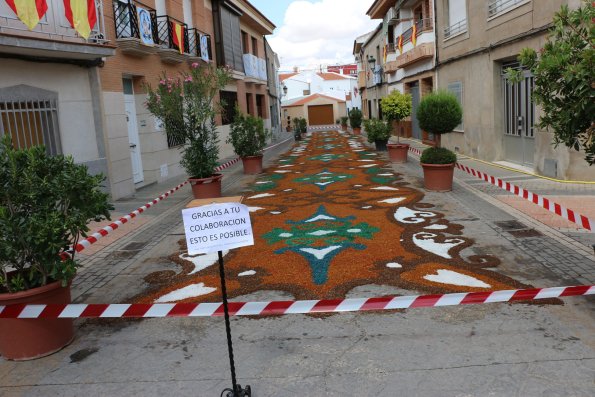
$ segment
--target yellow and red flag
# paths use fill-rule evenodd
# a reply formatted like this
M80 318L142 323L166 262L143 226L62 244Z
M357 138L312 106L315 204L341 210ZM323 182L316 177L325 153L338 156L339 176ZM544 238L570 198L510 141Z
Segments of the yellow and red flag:
M63 0L65 8L65 16L73 28L77 31L79 35L85 39L89 37L91 32L97 21L96 9L94 0Z
M387 46L385 43L383 50L383 62L385 65L387 58Z
M47 11L48 8L46 0L6 0L6 2L10 8L14 11L18 18L31 30L36 26Z
M413 46L416 46L417 38L417 26L414 22L412 29L412 35L411 39Z
M183 54L185 49L184 46L184 26L181 25L176 23L177 22L172 22L172 41L178 48L180 52L180 54Z
M403 35L401 34L398 38L398 48L401 55L403 52Z

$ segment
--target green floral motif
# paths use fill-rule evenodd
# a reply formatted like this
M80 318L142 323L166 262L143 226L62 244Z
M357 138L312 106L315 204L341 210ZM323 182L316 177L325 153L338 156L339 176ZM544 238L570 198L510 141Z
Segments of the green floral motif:
M308 160L312 161L316 161L329 162L334 160L341 159L345 157L345 155L341 154L336 154L327 153L312 157L311 156Z
M278 181L284 178L284 176L279 174L272 174L257 180L254 186L254 190L258 192L262 192L267 191L273 189L277 187L277 181Z
M317 148L315 149L332 150L336 148L341 148L342 146L343 145L335 144L326 144L324 145L315 147Z
M392 171L384 169L377 167L371 167L364 172L367 174L372 175L371 181L378 184L390 184L396 180L396 175ZM392 174L394 175L387 175Z
M352 248L363 251L367 246L354 242L356 238L371 239L380 229L363 222L354 224L354 215L343 218L332 216L327 212L325 207L321 205L314 215L300 221L287 221L286 223L291 226L287 229L275 228L262 237L270 244L284 242L287 247L276 250L275 254L282 254L288 251L294 252L304 257L310 264L314 283L318 285L326 283L328 279L328 269L333 258L345 249Z
M328 185L338 182L348 181L346 180L353 178L353 175L349 174L338 174L333 172L329 172L326 168L322 172L315 174L311 174L304 177L294 179L295 182L306 184L312 184L318 186L321 191L324 191Z
M296 159L295 157L287 157L285 158L279 160L279 161L281 164L282 165L290 164L294 164Z

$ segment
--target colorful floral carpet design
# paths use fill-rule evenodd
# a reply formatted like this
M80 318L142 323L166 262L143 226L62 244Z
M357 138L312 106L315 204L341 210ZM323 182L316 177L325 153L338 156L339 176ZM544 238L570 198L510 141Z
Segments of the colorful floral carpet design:
M255 245L224 253L229 295L234 297L263 290L275 290L289 292L297 299L343 298L353 287L370 284L388 285L419 292L436 293L513 289L527 286L492 270L500 261L493 256L461 255L463 250L473 245L473 240L463 236L462 226L449 222L444 215L432 210L432 205L422 202L423 193L409 186L386 159L386 155L367 150L361 143L361 138L331 131L316 133L295 146L263 175L259 176L244 200L251 212ZM164 271L152 273L144 279L151 284L151 289L136 300L142 302L196 302L221 300L217 254L188 256L182 239L179 250L169 258L182 266L182 272Z

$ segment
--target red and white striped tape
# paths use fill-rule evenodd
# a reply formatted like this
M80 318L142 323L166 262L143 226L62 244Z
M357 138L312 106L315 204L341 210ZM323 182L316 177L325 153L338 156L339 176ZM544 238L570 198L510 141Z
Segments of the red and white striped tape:
M549 288L493 291L489 292L456 293L448 294L409 296L320 300L259 302L229 302L229 313L233 316L255 316L346 312L371 311L478 304L532 300L576 296L591 295L595 294L595 286L573 286ZM170 317L208 317L223 316L223 303L173 303L171 304L84 304L18 305L0 306L0 319L16 318L24 319L89 318L147 318Z
M158 197L135 210L107 226L102 228L77 244L75 248L78 253L88 247L126 223L169 196L181 188L189 182L185 181L174 188L166 192Z
M520 187L464 165L457 163L454 165L459 169L502 189L531 202L569 221L577 224L586 230L595 231L595 220L588 218L588 217L554 202L547 198L538 195ZM421 156L421 151L415 148L410 147L409 150L419 156Z

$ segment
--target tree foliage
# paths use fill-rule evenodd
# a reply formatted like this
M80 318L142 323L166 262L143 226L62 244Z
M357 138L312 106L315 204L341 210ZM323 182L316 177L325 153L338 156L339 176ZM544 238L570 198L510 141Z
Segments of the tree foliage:
M234 120L231 125L231 129L230 134L226 142L232 144L234 151L238 156L243 157L261 155L269 135L268 131L264 127L264 122L262 118L243 114L240 109L236 107L236 114Z
M392 129L390 125L386 122L381 120L372 118L364 121L364 127L367 137L368 142L373 143L376 141L386 141L390 138Z
M445 90L441 90L429 94L423 97L417 110L417 116L421 129L433 134L442 134L451 132L455 127L461 123L462 119L462 109L455 95Z
M363 115L361 110L358 108L352 108L349 112L349 122L352 128L361 128Z
M166 131L174 140L184 142L181 164L191 178L206 178L212 175L217 164L219 152L219 140L214 119L217 113L222 111L222 107L214 101L217 95L231 80L230 70L223 68L218 68L209 64L200 65L194 62L189 73L184 73L176 78L169 77L164 73L156 88L146 85L146 89L148 94L147 107L152 114L164 122Z
M399 121L411 115L412 107L412 99L410 94L404 94L397 90L394 90L388 95L382 98L381 105L383 115L390 121Z
M114 208L108 203L108 195L100 190L104 177L101 175L89 175L86 165L74 164L72 157L63 155L49 156L43 146L36 146L25 149L14 149L9 134L0 139L0 293L21 291L45 285L54 281L61 281L64 286L74 277L77 265L75 261L76 251L72 251L71 257L63 260L59 255L70 246L75 246L81 236L86 236L89 221L96 220L110 219L109 211Z
M553 144L557 147L560 143L575 150L584 150L586 154L585 160L592 166L595 161L595 77L595 7L591 1L585 1L582 7L571 11L565 4L554 17L551 31L547 41L538 54L534 49L526 48L522 50L518 58L522 65L530 69L535 78L534 101L542 107L542 113L538 126L543 129L547 129L554 133ZM522 78L522 71L509 69L506 76L513 82L518 81Z

